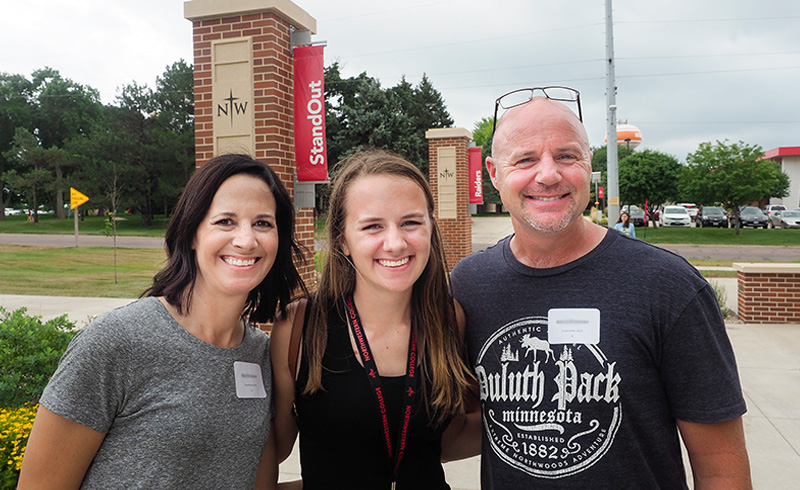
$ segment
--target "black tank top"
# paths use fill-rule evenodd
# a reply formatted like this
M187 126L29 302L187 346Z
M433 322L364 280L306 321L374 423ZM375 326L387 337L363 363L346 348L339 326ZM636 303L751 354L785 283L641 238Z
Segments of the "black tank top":
M304 490L334 489L359 490L378 490L389 489L391 485L391 465L388 459L376 400L365 372L351 346L347 323L333 307L328 324L328 340L322 368L322 389L309 396L300 395L308 377L307 357L302 357L296 388L296 407L299 432L301 469ZM444 427L434 427L420 401L420 396L410 421L407 450L401 463L397 481L397 490L449 490L441 463L441 437ZM401 424L401 412L405 377L380 377L387 405L393 444Z

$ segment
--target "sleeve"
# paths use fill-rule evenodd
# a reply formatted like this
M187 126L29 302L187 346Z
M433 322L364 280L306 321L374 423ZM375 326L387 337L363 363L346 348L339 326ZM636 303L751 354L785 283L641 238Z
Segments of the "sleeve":
M68 347L60 362L56 371L43 392L40 403L54 413L103 433L108 431L125 398L127 377L125 367L129 365L129 343L119 322L112 314L106 313L77 334Z
M630 236L635 238L636 237L635 226L631 223L629 226L630 232Z
M670 401L675 419L699 423L717 423L733 419L745 413L746 409L733 351L712 286L706 283L677 317L675 324L665 336L662 357L662 379Z

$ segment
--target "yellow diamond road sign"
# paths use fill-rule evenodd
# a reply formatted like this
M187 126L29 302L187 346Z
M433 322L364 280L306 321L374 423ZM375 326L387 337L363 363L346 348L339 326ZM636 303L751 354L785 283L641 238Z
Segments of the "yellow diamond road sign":
M70 209L75 209L89 200L89 197L80 192L74 188L70 187Z

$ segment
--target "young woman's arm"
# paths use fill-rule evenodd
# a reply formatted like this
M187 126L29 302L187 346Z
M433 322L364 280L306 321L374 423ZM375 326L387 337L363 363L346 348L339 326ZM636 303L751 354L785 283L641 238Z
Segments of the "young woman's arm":
M40 406L37 413L29 438L22 463L18 489L76 489L80 487L86 472L104 438L105 434L58 415Z
M277 459L278 463L283 462L291 453L298 431L293 412L293 408L295 396L295 373L290 371L289 356L297 353L290 353L290 348L292 332L295 316L301 303L305 306L306 300L302 299L288 306L286 316L277 320L272 329L270 349L273 375L273 393L275 408L274 430Z
M257 472L256 482L254 488L258 490L274 490L277 488L278 472L278 465L276 451L276 440L274 430L274 420L270 424L270 435L266 447L262 453Z
M481 453L481 442L482 430L479 391L477 381L473 380L464 394L466 413L453 419L443 435L442 442L442 461L449 461L467 458ZM458 302L454 301L460 341L463 343L466 320L463 309Z

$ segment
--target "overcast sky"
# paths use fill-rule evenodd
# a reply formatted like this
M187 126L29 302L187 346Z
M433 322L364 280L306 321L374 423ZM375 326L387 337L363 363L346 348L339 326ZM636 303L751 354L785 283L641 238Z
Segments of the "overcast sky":
M592 146L603 145L606 125L605 3L601 0L583 0L543 2L528 0L407 0L399 3L380 0L299 0L295 3L317 19L318 29L313 41L327 41L325 63L339 62L346 77L364 72L381 81L383 87L394 86L403 75L415 85L425 73L442 94L456 126L471 130L481 117L491 117L495 97L517 88L565 84L581 91L584 117ZM641 128L644 147L670 153L682 161L702 142L726 139L760 145L766 150L781 146L800 146L800 3L796 0L613 0L614 38L618 117ZM183 17L182 0L35 0L5 2L0 22L0 72L28 75L47 65L76 82L99 89L103 102L113 103L119 87L135 81L152 87L167 66L182 58L192 64L191 23Z

